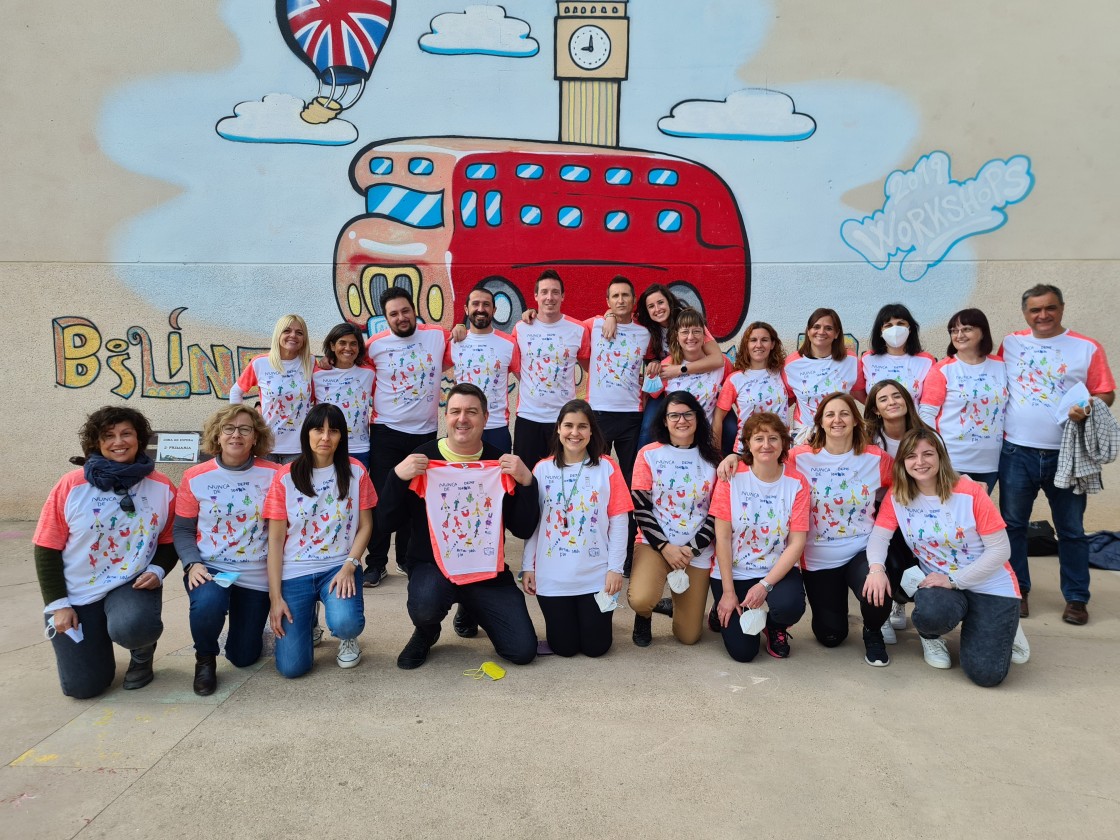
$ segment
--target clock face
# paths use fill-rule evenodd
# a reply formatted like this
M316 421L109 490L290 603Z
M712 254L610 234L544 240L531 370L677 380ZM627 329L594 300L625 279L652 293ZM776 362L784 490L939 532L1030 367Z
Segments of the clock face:
M597 69L606 63L611 53L611 43L609 35L601 27L593 25L582 25L574 31L569 42L569 51L571 59L578 67L589 70Z

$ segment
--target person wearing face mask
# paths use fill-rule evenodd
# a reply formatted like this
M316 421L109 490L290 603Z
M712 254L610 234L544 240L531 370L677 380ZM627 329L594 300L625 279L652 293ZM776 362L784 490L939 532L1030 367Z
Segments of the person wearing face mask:
M812 428L812 418L821 399L826 395L838 392L851 393L860 403L865 399L864 382L861 365L853 352L846 348L845 336L839 314L834 309L818 308L810 316L807 322L804 340L798 350L785 359L784 372L793 408L792 430L796 441L806 439Z
M737 420L735 439L727 449L738 453L742 451L741 433L743 423L752 414L764 411L772 412L788 423L789 416L789 394L783 371L786 355L776 330L768 323L756 321L746 327L741 338L733 368L722 384L712 427L716 449L722 449L724 421L733 410Z
M1003 441L1008 395L1006 366L1000 357L993 355L993 342L987 318L980 309L969 308L956 313L949 319L949 344L946 357L935 364L926 379L919 413L923 420L935 428L942 437L954 469L986 485L990 494L998 479L999 460Z
M860 361L864 382L868 388L881 381L892 380L901 383L917 403L921 399L923 382L936 360L922 349L919 332L919 325L907 308L899 303L884 305L879 311L874 321L870 338L871 350L863 354Z

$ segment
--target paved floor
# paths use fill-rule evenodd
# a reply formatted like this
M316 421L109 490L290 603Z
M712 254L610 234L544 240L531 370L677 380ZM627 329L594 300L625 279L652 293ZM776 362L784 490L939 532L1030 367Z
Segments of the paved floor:
M1094 571L1091 624L1080 629L1061 624L1056 562L1034 560L1033 616L1024 623L1034 654L999 689L973 687L957 666L944 673L924 665L913 629L902 632L889 669L863 665L857 625L845 646L828 652L812 641L806 620L793 628L793 658L736 665L711 633L693 649L672 642L668 619L654 616L654 646L638 650L628 639L633 613L621 608L615 619L616 647L601 660L543 658L497 682L469 680L462 672L495 657L485 637L461 641L448 622L428 664L414 673L397 670L393 661L410 632L404 609L405 578L395 575L365 595L368 621L360 667L345 672L334 666L335 642L324 641L310 676L291 682L279 677L270 658L242 671L221 663L219 692L206 699L192 694L193 658L181 585L167 586L156 681L143 690L125 693L118 686L127 655L120 651L118 681L106 697L80 702L61 697L52 655L36 621L41 603L30 556L31 523L0 523L0 830L2 838L270 838L300 836L437 838L780 837L1115 838L1120 824L1120 576Z

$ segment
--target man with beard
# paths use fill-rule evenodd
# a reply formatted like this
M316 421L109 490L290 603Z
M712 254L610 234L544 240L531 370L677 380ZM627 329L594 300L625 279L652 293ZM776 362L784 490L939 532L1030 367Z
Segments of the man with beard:
M392 286L381 293L379 303L389 328L371 336L367 342L367 355L375 373L373 421L370 430L370 476L380 496L387 477L398 464L419 446L436 438L442 374L447 342L446 332L438 326L417 324L417 317L409 290ZM390 531L379 527L370 543L363 583L364 587L376 587L386 575ZM407 508L391 524L397 530L396 555L398 570L407 571L405 562L410 534Z
M460 341L454 332L448 346L445 365L453 365L455 382L475 384L485 393L490 409L482 440L505 453L512 453L512 439L509 427L509 375L519 373L520 353L511 335L494 329L495 299L493 293L481 284L471 290L465 304L465 312L469 329Z

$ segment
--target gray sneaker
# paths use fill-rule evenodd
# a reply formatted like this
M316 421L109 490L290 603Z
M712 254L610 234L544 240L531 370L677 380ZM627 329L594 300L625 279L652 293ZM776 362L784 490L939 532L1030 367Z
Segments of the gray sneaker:
M361 657L361 652L357 639L342 639L340 643L336 659L338 666L343 669L352 668L359 664Z

